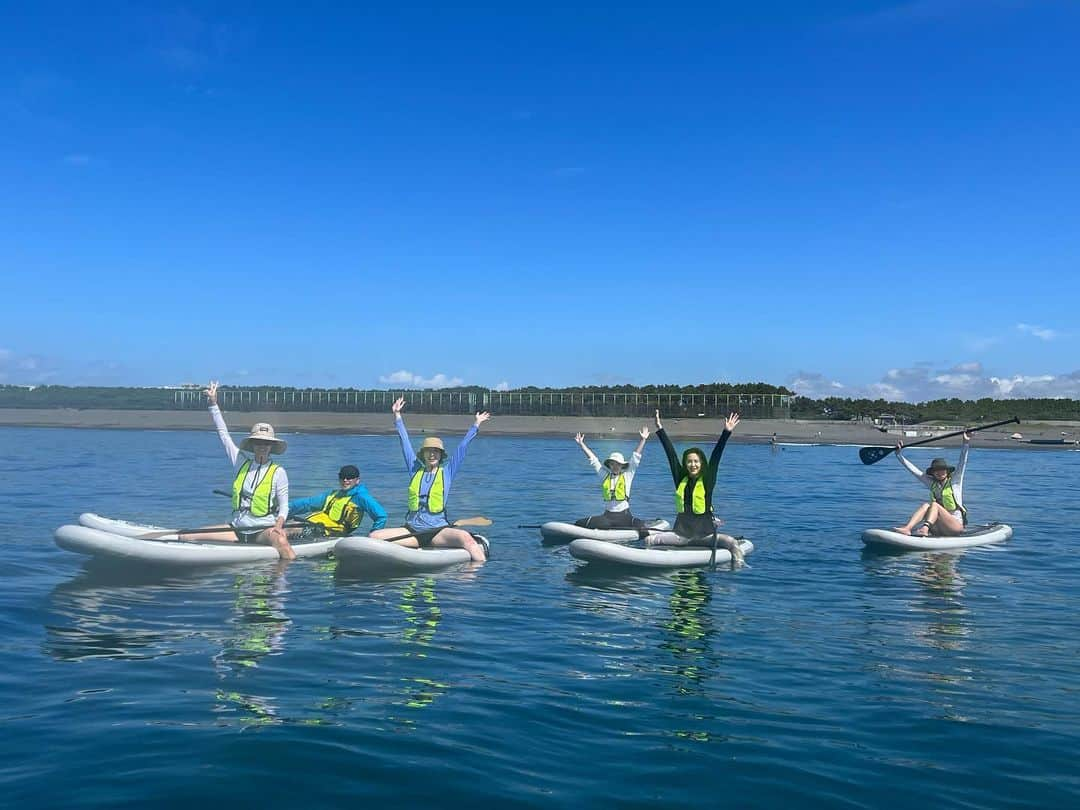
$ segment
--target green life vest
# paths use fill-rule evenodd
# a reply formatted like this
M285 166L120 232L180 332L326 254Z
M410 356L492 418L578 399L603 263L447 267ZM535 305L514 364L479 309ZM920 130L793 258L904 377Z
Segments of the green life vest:
M439 467L436 472L434 480L429 490L426 494L426 511L433 514L442 513L445 509L445 504L443 468ZM414 474L409 487L408 510L416 513L421 507L421 482L425 471L422 467Z
M930 485L930 490L932 499L941 505L946 511L950 512L961 511L965 526L967 522L967 512L965 508L957 502L953 489L951 478L947 478L944 482L940 482L935 479Z
M613 476L607 476L601 484L604 501L620 500L628 500L629 496L624 473L620 473L616 479L616 483L614 489L610 485Z
M273 481L278 465L270 463L264 476L256 484L249 509L253 517L263 517L269 515L271 511L271 496ZM232 494L232 507L234 511L240 510L241 496L244 480L251 466L251 461L246 458L238 471L233 483Z
M693 481L692 500L692 508L693 514L704 515L710 512L706 497L706 489L703 476ZM682 478L675 490L675 508L677 514L684 514L685 510L685 496L687 484L692 480L687 476Z
M349 495L341 491L337 490L328 495L321 510L307 517L305 521L324 527L330 534L349 534L358 527L361 517L359 511Z

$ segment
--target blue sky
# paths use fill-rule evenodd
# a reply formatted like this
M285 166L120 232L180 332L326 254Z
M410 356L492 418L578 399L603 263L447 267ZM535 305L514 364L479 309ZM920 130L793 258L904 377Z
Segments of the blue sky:
M767 381L813 396L1080 396L1080 194L1080 4L1063 0L933 0L804 3L765 0L757 3L429 7L390 3L347 10L342 3L272 4L33 3L6 12L0 35L0 254L4 312L0 324L0 382L153 386L217 378L228 384L381 387L472 384L496 387Z

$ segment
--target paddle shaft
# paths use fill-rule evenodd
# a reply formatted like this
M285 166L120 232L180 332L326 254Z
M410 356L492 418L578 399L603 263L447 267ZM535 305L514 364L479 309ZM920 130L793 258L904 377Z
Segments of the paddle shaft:
M220 534L235 533L236 529L231 526L224 527L208 527L164 530L140 535L138 539L159 539L174 534L178 535L191 534ZM304 528L313 525L307 522L287 522L283 524L283 529ZM252 527L244 531L254 531L256 527ZM269 526L259 530L264 530L273 527Z
M910 443L904 445L905 448L938 442L943 439L959 436L965 433L971 433L1005 425L1015 423L1019 424L1020 421L1018 417L1013 418L949 433ZM895 447L893 448L881 448L888 451L880 458L884 458L890 452L895 452ZM876 462L879 458L874 460Z

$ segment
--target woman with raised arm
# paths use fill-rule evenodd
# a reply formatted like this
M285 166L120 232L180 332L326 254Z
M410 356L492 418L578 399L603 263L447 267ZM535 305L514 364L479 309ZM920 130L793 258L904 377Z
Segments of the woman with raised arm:
M391 405L407 471L411 475L408 492L408 511L405 522L406 529L414 535L394 542L411 547L454 547L467 549L473 561L483 562L488 558L488 547L467 531L451 526L446 516L446 508L454 478L459 470L469 444L475 437L481 424L490 418L489 412L477 412L473 424L448 460L442 440L434 437L425 438L418 452L414 451L401 414L405 404L405 397L400 397ZM375 539L386 539L402 534L402 528L385 528L372 532L369 536Z
M628 528L640 528L645 524L633 516L629 504L632 482L642 458L642 452L650 431L646 425L639 430L640 440L629 461L619 452L611 452L602 464L590 448L586 445L583 432L576 434L575 441L584 452L591 466L601 480L601 490L605 508L602 514L576 520L575 525L586 528L599 529Z
M930 490L930 500L919 507L904 526L895 528L898 533L922 537L933 536L954 536L963 534L968 521L967 514L962 501L964 475L968 458L971 438L970 433L964 432L958 465L954 468L943 458L935 458L924 472L902 455L903 443L898 440L895 453L902 465Z
M731 413L725 421L725 427L707 461L701 448L692 447L683 452L681 463L673 446L662 425L659 410L655 411L656 434L665 450L675 487L676 520L672 531L651 533L645 542L651 545L712 545L715 540L717 546L727 549L731 555L731 565L733 569L743 564L743 553L735 537L717 531L718 519L714 516L712 500L720 460L727 442L740 419L739 414Z
M185 541L212 540L268 544L276 548L282 560L293 560L297 556L289 543L283 526L288 515L289 493L288 477L284 468L270 460L271 455L284 453L288 443L276 437L273 427L267 423L256 423L239 447L234 443L217 403L218 382L212 380L205 391L209 404L210 413L228 457L235 470L232 488L232 517L228 524L196 533L186 533L180 536ZM231 528L233 533L210 530Z

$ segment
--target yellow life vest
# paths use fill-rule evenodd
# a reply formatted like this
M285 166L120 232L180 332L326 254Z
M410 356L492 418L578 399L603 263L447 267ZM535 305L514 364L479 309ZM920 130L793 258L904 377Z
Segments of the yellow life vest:
M251 501L250 512L254 517L263 517L270 514L273 504L271 504L271 495L274 476L279 465L270 463L266 472L262 479L257 482ZM238 471L233 483L232 494L232 506L234 511L240 510L241 497L244 480L251 466L251 461L246 458Z
M359 525L361 517L359 511L349 495L339 490L329 494L325 501L321 510L304 518L305 522L313 523L325 528L329 534L337 534L346 535L355 530Z
M953 489L951 478L941 482L934 480L930 485L930 490L932 499L941 505L946 511L950 512L961 511L965 526L967 522L967 512L965 508L957 502Z
M434 480L427 494L426 511L433 514L442 513L445 509L445 501L443 475L443 468L439 467L436 472ZM425 471L422 467L416 472L411 480L409 488L408 507L409 512L418 512L421 507L421 482Z
M618 500L626 500L630 497L627 489L625 475L621 472L617 478L615 488L610 487L611 475L607 476L601 484L602 488L603 497L605 501Z
M705 484L703 477L693 480L692 503L693 514L703 515L709 513L706 499ZM688 483L692 480L687 476L682 478L675 491L675 507L677 515L685 512L685 491Z

